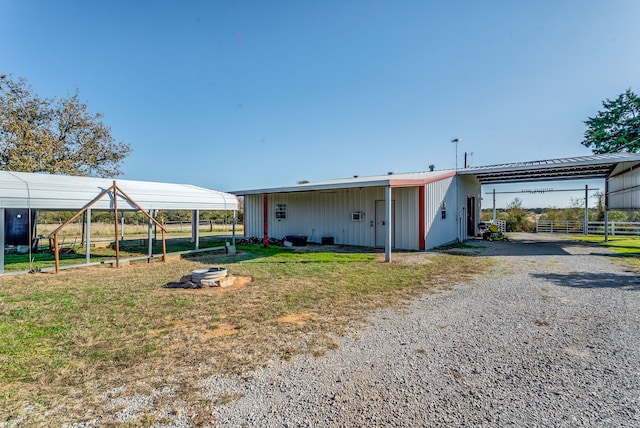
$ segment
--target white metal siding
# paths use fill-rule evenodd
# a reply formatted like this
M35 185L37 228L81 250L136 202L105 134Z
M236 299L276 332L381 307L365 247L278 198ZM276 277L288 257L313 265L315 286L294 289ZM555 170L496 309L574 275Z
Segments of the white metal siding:
M625 210L640 209L640 169L632 169L627 172L622 173L613 177L608 180L608 208L614 210Z
M456 218L454 178L452 177L427 184L425 187L426 219L426 249L429 249L452 242L456 240ZM446 204L446 218L442 220L441 207L443 200Z
M333 237L335 243L340 245L375 246L375 200L384 200L384 187L366 187L335 190L272 194L268 195L268 222L269 236L280 239L286 235L303 235L308 237L308 241L320 243L323 237ZM392 195L396 208L395 247L401 249L418 249L418 201L416 188L393 188ZM263 237L263 208L262 195L246 195L245 200L245 236ZM276 219L275 209L277 204L286 204L286 219ZM364 212L364 221L352 221L353 212Z

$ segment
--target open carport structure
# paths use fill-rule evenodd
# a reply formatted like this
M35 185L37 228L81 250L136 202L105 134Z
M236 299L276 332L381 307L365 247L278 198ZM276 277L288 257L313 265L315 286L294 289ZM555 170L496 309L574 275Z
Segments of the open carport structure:
M613 210L640 210L640 154L630 153L616 153L566 158L466 168L458 171L459 175L470 175L476 178L482 185L565 180L596 179L604 179L605 185L604 199L605 217L605 240L608 235L608 211Z
M27 242L23 242L31 251L33 240L33 230L36 211L42 210L63 211L78 211L86 209L87 251L85 265L90 263L90 244L91 210L114 211L136 211L143 210L152 215L160 210L188 210L192 212L192 237L197 249L199 240L197 224L200 211L207 210L233 211L234 225L238 206L237 198L232 194L186 184L165 183L101 178L0 171L0 221L3 225L0 243L3 249L13 235L14 229L26 236ZM151 252L152 232L150 219L149 226L149 258L154 257ZM0 273L4 273L4 250L0 254ZM107 192L115 185L122 192Z

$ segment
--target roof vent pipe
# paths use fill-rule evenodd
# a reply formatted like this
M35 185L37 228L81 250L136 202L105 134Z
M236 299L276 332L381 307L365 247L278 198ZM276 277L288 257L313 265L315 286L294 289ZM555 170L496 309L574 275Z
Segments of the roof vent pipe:
M428 166L429 170L430 171L434 171L435 165L432 164Z
M392 175L395 173L391 172L388 172L388 175Z

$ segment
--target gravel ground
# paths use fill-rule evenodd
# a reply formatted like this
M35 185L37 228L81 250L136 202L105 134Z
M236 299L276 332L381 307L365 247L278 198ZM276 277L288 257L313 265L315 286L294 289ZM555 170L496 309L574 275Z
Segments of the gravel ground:
M213 417L216 426L296 427L301 426L505 426L522 427L551 426L640 427L640 281L637 275L610 261L604 248L550 239L540 243L541 235L521 235L511 242L476 242L487 247L479 256L499 256L499 267L472 284L461 284L452 291L422 297L401 311L385 310L372 313L370 327L341 339L341 347L320 358L300 356L288 361L277 361L251 374L250 378L213 377L202 381L211 398L242 396L236 400L218 407ZM186 418L176 418L176 426L189 424Z

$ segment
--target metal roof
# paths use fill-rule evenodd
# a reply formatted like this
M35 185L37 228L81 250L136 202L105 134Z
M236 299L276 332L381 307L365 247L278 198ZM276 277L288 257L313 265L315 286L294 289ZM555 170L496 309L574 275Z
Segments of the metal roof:
M616 153L524 162L474 167L456 170L458 175L473 175L477 177L481 184L510 183L533 181L544 181L570 179L584 179L605 178L610 176L616 171L627 168L634 168L640 165L640 154L626 153ZM390 186L395 187L420 185L450 177L456 174L455 169L424 172L406 173L391 173L384 175L338 179L278 187L231 191L237 195L245 195L269 193L283 193L307 191L327 190L345 188L380 186Z
M4 171L0 171L0 208L29 208L43 210L79 210L114 183L145 210L237 210L238 204L236 196L231 194L186 184L181 184L112 179ZM106 195L93 205L92 209L112 209L112 196ZM137 210L119 194L118 209Z
M628 153L615 153L566 158L513 163L507 164L473 167L458 170L459 175L475 175L482 184L508 183L532 181L605 178L610 176L616 167L622 164L636 165L640 163L640 154Z
M364 177L356 176L349 178L337 179L306 183L290 186L232 191L231 193L238 195L247 195L268 193L284 193L325 190L366 187L388 186L395 187L400 187L415 186L441 180L455 175L455 169L434 171L410 173L389 173L385 175L369 176Z

